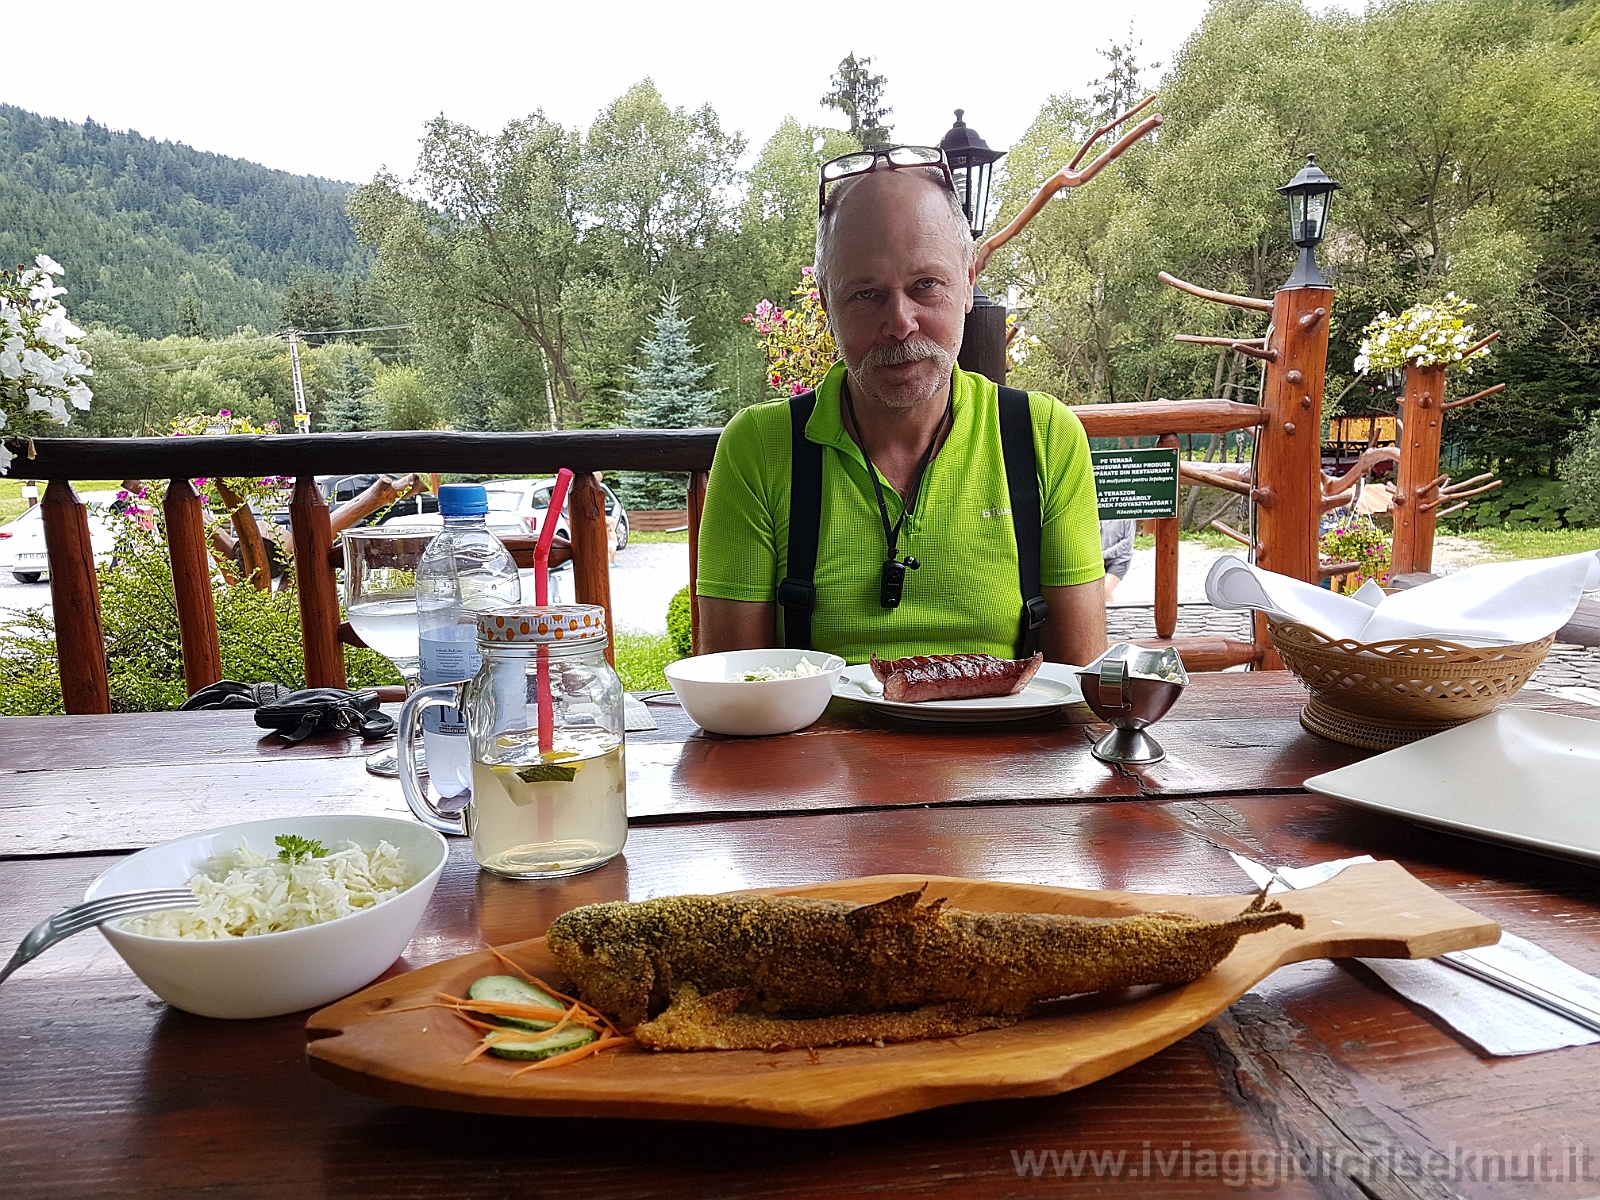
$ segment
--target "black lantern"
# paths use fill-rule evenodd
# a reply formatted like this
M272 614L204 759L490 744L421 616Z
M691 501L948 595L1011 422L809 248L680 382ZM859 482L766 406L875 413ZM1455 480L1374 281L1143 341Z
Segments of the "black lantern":
M990 148L976 132L963 122L964 109L955 109L956 122L940 141L940 148L945 151L953 177L956 193L961 202L974 240L981 238L986 219L993 164L1007 152Z
M1306 165L1289 183L1276 190L1287 197L1289 207L1291 239L1302 251L1294 272L1284 286L1288 288L1330 286L1315 263L1315 248L1325 237L1328 210L1332 192L1342 186L1317 167L1314 154L1310 154Z

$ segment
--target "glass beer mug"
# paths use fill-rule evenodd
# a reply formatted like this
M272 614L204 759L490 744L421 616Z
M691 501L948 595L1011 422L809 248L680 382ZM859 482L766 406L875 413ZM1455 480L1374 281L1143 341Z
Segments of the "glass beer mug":
M424 687L407 699L399 717L400 781L408 806L421 821L444 833L471 835L475 860L485 870L512 878L554 878L590 870L605 864L622 850L627 831L623 688L604 654L608 641L604 610L595 605L501 607L477 615L479 668L472 680ZM429 706L458 707L465 713L472 764L471 798L459 816L442 812L425 793L408 751L419 739L419 717Z

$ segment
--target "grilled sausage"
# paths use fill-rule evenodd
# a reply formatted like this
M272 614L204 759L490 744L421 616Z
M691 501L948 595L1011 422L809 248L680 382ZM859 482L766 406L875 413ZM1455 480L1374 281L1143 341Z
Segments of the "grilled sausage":
M888 701L914 703L935 700L954 700L1011 695L1021 691L1034 676L1043 662L1043 654L1036 654L1030 659L1007 660L984 654L951 654L930 656L916 656L887 661L871 656L873 674L884 684L884 698Z

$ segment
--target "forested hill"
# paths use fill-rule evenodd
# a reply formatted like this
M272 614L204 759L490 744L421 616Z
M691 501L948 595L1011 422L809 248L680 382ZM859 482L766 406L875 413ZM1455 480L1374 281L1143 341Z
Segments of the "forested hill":
M46 252L65 267L68 310L78 323L102 322L150 338L178 332L227 334L248 323L265 332L278 327L286 284L296 274L311 271L340 278L367 273L370 252L357 241L345 213L345 197L352 185L280 171L89 122L79 124L40 116L16 107L0 104L0 262L10 266Z

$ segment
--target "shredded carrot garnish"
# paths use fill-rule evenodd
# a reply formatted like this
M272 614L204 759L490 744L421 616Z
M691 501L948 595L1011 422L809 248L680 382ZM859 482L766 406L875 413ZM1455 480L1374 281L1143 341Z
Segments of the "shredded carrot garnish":
M586 1045L539 1061L517 1070L507 1077L507 1082L531 1071L565 1065L610 1048L628 1043L633 1039L620 1036L607 1036Z
M508 1080L532 1070L564 1065L630 1042L603 1013L575 997L565 994L533 975L495 948L489 950L500 963L523 979L570 1006L565 1008L505 1001L479 1000L438 992L433 1001L402 1007L375 1010L374 1014L412 1012L433 1008L442 1008L450 1011L467 1025L485 1032L478 1044L462 1062L463 1067L476 1061L498 1044L508 1040L526 1040L550 1036L574 1024L600 1035L594 1042L538 1061L513 1072ZM491 1022L494 1017L510 1017L553 1022L550 1028L543 1030L522 1030Z

